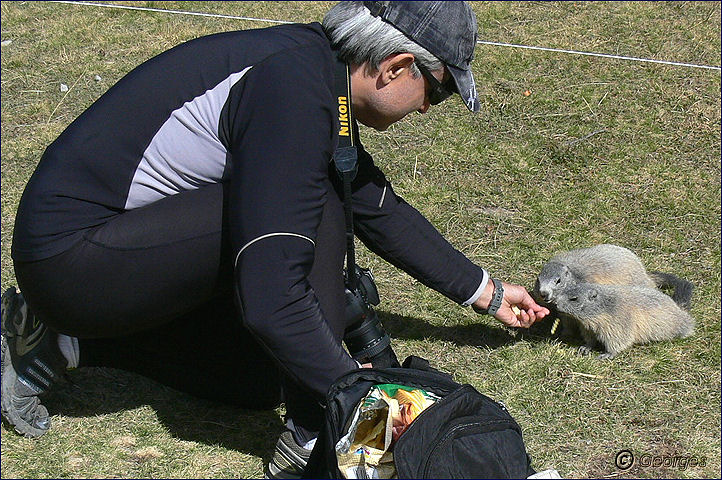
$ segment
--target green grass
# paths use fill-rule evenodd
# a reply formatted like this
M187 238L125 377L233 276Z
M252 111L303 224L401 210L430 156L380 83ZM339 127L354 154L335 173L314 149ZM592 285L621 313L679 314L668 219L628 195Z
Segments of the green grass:
M606 242L626 246L638 254L649 269L673 272L696 284L692 313L698 322L697 333L689 339L635 347L606 362L576 355L576 346L547 336L548 324L525 334L502 328L497 321L458 307L361 248L360 263L374 270L382 299L379 311L400 357L414 353L504 403L521 424L536 469L557 468L564 477L719 477L721 458L720 435L720 72L715 71L479 45L473 66L482 106L480 114L471 116L456 98L422 115L413 115L384 133L363 129L364 144L404 198L421 210L454 245L497 277L530 287L544 262L559 251ZM47 400L55 424L48 435L31 441L2 428L2 477L165 477L188 478L259 477L282 427L281 411L251 412L199 401L132 374L106 369L76 370ZM13 43L2 47L2 286L16 284L9 252L14 216L22 190L45 147L96 98L137 64L184 40L224 30L267 26L257 22L205 18L35 2L2 2L2 39ZM720 2L474 2L482 40L596 52L718 66L720 62ZM329 2L127 2L135 5L297 21L320 21ZM614 456L624 448L639 455L693 456L706 464L687 468L637 465L625 472L614 467ZM61 82L71 88L62 94Z

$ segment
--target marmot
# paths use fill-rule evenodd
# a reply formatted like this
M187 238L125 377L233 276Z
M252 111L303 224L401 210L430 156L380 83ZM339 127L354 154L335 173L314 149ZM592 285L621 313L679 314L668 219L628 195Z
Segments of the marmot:
M599 358L612 358L624 349L636 344L690 336L694 330L694 319L667 295L657 289L643 286L607 285L584 283L577 283L555 294L556 309L577 321L586 344L580 350L584 353L588 353L595 347L597 342L601 343L605 351Z
M551 258L543 267L535 282L534 295L540 302L554 305L558 292L576 283L589 283L609 285L632 285L650 288L668 288L673 289L672 299L685 309L689 308L693 287L691 283L674 275L660 272L647 272L638 256L626 248L609 244L602 244L591 247L576 249L561 253Z

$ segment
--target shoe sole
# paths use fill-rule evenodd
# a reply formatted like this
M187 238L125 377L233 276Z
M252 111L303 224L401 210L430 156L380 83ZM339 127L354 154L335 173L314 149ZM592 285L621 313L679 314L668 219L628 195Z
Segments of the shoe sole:
M17 408L12 404L12 399L17 396L15 389L19 381L17 374L12 365L10 349L7 338L17 335L14 323L10 317L12 301L11 295L18 295L12 286L2 294L2 317L0 323L2 331L0 338L0 409L3 421L14 428L16 432L26 437L35 438L40 437L48 431L50 423L48 420L47 428L38 428L30 424L19 415ZM48 416L44 406L37 405L45 411L43 416Z

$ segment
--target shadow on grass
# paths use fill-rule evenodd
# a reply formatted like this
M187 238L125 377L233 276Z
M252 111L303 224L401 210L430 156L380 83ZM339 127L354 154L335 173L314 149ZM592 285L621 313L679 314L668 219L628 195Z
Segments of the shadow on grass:
M59 414L69 417L90 417L126 411L148 406L154 410L158 420L171 435L182 440L220 446L262 458L266 462L270 459L276 442L284 427L277 410L251 410L197 398L175 390L140 375L121 370L108 368L88 367L69 372L65 381L59 382L43 401L51 415ZM133 425L126 425L121 431L133 430ZM146 428L142 423L138 428Z
M379 315L386 330L392 338L407 340L416 340L431 339L451 342L461 346L480 346L493 349L509 345L522 340L530 342L546 342L553 338L560 338L559 334L552 335L550 332L552 319L545 319L528 329L515 329L481 323L466 325L437 326L419 319L386 312L378 311Z
M110 368L88 367L69 372L65 381L60 382L43 400L51 415L59 414L69 417L91 417L132 410L147 406L153 409L161 425L173 436L182 440L220 446L262 458L265 463L269 461L279 434L283 431L284 426L277 410L251 410L197 398L170 388L138 374ZM516 330L480 323L470 325L436 326L419 319L381 311L379 314L388 333L394 338L409 340L429 339L452 342L458 345L484 346L493 349L521 341L546 341L550 338L549 329L550 322L544 321L528 330ZM137 428L148 428L141 423Z

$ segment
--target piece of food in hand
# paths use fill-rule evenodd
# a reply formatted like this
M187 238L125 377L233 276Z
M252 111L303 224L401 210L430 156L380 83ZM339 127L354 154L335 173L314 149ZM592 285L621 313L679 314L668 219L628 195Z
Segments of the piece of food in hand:
M551 334L555 334L555 333L560 322L560 318L557 317L554 322L551 329Z
M511 308L511 309L513 312L517 317L520 315L521 311L516 305L512 305Z

